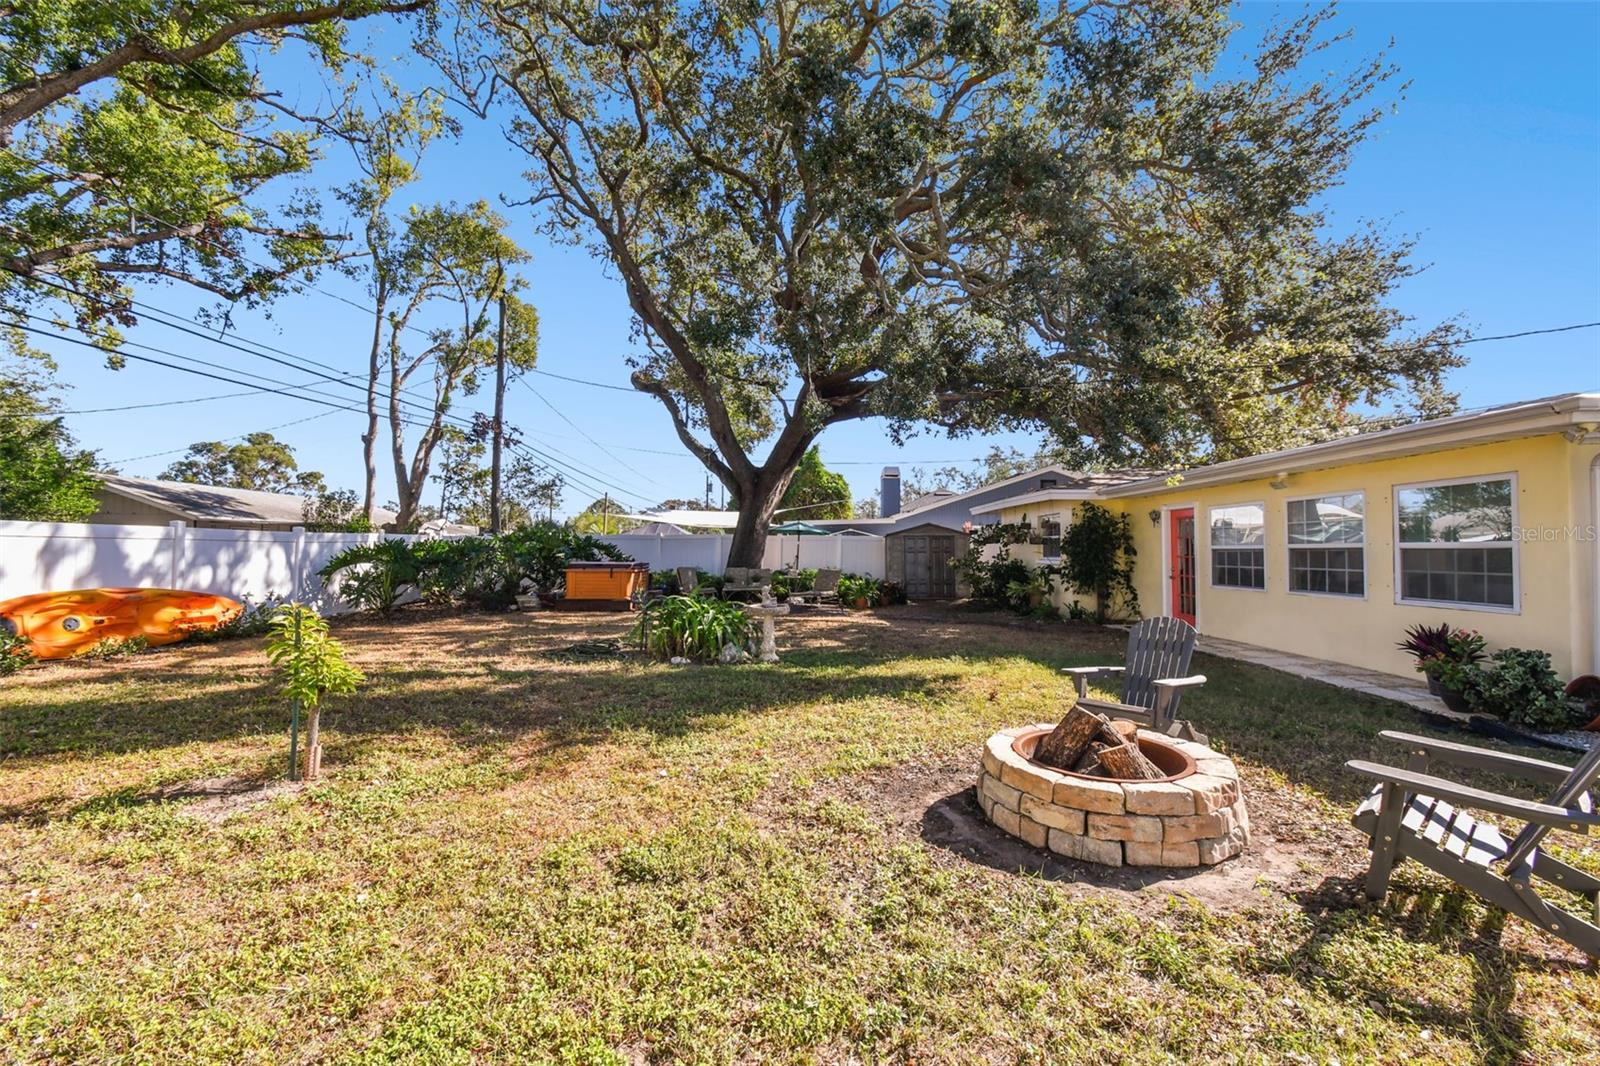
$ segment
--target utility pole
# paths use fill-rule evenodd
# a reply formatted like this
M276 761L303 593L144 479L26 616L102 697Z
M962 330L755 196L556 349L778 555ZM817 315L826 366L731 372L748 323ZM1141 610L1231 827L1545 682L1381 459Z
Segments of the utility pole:
M609 493L604 493L603 498L602 527L603 534L609 534L609 514L610 510Z
M506 361L505 344L506 316L505 297L503 291L499 299L499 315L496 362L496 385L493 430L490 504L491 532L498 535L502 530L502 495L501 490L505 365Z
M712 477L708 474L706 479L705 494L705 508L710 511L710 505L712 490Z

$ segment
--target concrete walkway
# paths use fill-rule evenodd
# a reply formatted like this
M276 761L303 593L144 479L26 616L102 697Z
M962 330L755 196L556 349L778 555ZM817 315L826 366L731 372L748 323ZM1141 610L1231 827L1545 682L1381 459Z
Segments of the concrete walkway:
M1275 669L1297 676L1403 703L1424 711L1449 714L1442 701L1428 692L1425 681L1420 675L1405 677L1210 636L1200 635L1196 647L1201 652Z

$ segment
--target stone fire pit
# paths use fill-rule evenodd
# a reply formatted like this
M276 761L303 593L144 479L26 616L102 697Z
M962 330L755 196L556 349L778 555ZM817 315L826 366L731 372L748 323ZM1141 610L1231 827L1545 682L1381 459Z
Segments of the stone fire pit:
M1045 724L1003 730L986 741L976 791L985 816L1000 829L1033 845L1067 857L1114 866L1194 867L1214 864L1240 854L1248 842L1249 824L1237 770L1231 760L1206 746L1139 730L1136 737L1140 752L1168 775L1158 780L1117 780L1055 769L1031 760L1035 745L1055 727Z

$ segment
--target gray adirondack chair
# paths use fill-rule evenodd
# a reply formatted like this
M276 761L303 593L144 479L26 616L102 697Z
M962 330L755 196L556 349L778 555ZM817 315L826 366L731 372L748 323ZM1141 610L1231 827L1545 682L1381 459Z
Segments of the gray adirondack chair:
M1162 616L1140 620L1130 631L1124 666L1069 667L1062 671L1074 678L1079 704L1110 717L1125 718L1157 731L1207 744L1207 737L1194 729L1191 723L1175 718L1184 689L1205 683L1205 675L1187 675L1196 641L1195 628L1175 617ZM1105 674L1123 674L1122 702L1101 701L1087 696L1090 680Z
M839 587L843 574L842 570L830 568L818 569L812 589L789 594L789 602L813 602L819 605L826 602L839 603Z
M1384 898L1394 864L1408 857L1465 887L1497 907L1526 920L1593 957L1600 958L1600 879L1552 857L1540 846L1553 828L1582 833L1599 824L1591 791L1600 777L1600 747L1593 748L1575 767L1396 731L1383 731L1380 737L1405 745L1410 751L1406 770L1355 759L1345 767L1378 782L1357 810L1352 822L1372 840L1372 859L1364 888L1369 898ZM1427 772L1434 761L1500 773L1554 786L1543 802L1537 802L1458 784ZM1587 919L1542 899L1533 878L1577 894L1586 904ZM1460 809L1467 808L1500 814L1524 824L1509 842L1497 827Z
M701 572L698 568L690 566L678 566L676 570L680 594L688 596L699 597L714 596L714 589L708 586L700 586Z
M771 571L765 568L727 567L724 572L724 581L722 592L723 598L732 598L743 595L754 595L758 599L765 599L771 584Z

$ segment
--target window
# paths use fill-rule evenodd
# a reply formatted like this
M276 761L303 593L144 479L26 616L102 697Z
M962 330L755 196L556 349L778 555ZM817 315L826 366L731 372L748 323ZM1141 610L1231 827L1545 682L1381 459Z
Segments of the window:
M1365 595L1364 520L1364 493L1352 493L1287 501L1287 538L1289 562L1289 587L1291 591L1356 596Z
M1046 560L1059 560L1061 552L1062 524L1060 514L1041 515L1040 524L1042 551L1042 557Z
M1495 609L1514 609L1517 605L1517 551L1513 536L1515 521L1513 477L1500 477L1396 487L1398 597L1399 601L1448 604Z
M1212 586L1265 590L1264 505L1257 502L1210 509L1210 533Z

